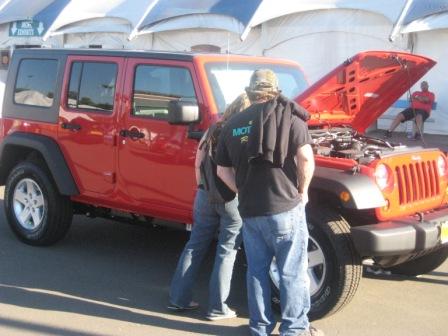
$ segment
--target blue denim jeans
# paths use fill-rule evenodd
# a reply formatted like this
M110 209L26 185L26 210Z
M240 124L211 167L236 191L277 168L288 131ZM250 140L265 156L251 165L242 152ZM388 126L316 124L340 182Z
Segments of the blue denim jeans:
M227 203L209 203L206 190L198 189L196 194L193 213L194 223L190 238L186 245L180 258L170 287L170 302L179 306L186 307L192 300L192 292L202 261L217 233L219 231L217 247L213 269L209 284L209 297L208 314L226 314L229 309L226 302L229 295L234 263L237 251L241 244L242 238L241 231L242 221L237 208L238 204L237 198Z
M274 215L244 218L243 233L245 250L248 263L247 284L251 334L259 336L270 335L276 324L271 307L271 292L269 272L270 264L275 256L280 278L281 321L280 332L281 336L297 335L309 329L309 323L307 315L310 308L309 279L307 274L308 262L307 258L308 232L304 206L301 204L289 211Z

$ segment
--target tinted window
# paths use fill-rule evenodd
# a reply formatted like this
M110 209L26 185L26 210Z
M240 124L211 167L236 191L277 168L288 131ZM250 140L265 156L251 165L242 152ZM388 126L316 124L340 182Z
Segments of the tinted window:
M30 59L31 60L23 60L20 62L14 93L14 103L43 107L51 107L53 104L56 82L58 60Z
M117 65L112 63L86 62L73 62L70 77L68 97L67 105L71 108L84 109L89 109L99 111L111 112L113 108L117 71Z
M157 119L166 120L168 115L168 105L171 100L177 100L181 98L195 98L195 93L191 76L188 69L175 67L145 65L141 65L136 68L134 84L133 105L133 115Z

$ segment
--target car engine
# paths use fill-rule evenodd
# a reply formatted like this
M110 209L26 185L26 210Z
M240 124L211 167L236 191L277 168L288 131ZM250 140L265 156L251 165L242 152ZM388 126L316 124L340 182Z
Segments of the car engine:
M341 128L311 129L309 131L313 141L313 148L314 154L329 157L352 159L361 164L367 164L385 154L395 150L405 148L405 146L394 144L382 139L368 136L361 134L349 127L339 127Z

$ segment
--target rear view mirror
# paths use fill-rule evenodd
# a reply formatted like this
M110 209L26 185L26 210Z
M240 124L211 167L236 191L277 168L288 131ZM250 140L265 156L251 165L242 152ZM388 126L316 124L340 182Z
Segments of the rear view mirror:
M178 125L186 124L190 124L199 121L199 108L195 99L181 99L177 100L173 100L169 102L168 109L168 123Z

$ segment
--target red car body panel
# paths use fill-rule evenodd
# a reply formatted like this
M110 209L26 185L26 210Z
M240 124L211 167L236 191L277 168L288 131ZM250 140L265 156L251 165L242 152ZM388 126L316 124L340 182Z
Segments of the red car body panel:
M56 140L60 146L80 192L73 200L80 202L183 223L192 223L192 205L195 191L194 160L198 141L188 137L189 130L204 131L219 118L218 113L205 69L207 62L226 62L229 56L232 62L270 64L283 64L301 69L297 63L287 60L231 55L195 55L192 61L151 59L128 57L71 55L66 62L58 124L3 118L2 124L4 136L19 131L45 135ZM334 123L351 124L359 130L363 130L436 63L432 60L419 56L393 52L365 52L357 55L331 72L299 96L296 100L312 112L311 125ZM200 122L190 126L169 124L165 121L133 117L131 113L134 71L138 64L168 65L187 68L192 76L201 118ZM117 64L117 78L113 112L108 114L99 112L74 110L66 106L71 65L73 61L110 62ZM356 164L353 160L316 157L316 164L345 170ZM120 130L137 130L146 135L141 139L121 138ZM61 128L62 123L74 123L82 127L78 131ZM408 65L409 75L400 66L396 57ZM356 108L348 109L348 103L353 99L358 102ZM360 167L365 171L371 174L370 167ZM377 95L383 98L374 100L372 96Z
M369 51L357 54L336 68L299 95L295 100L309 111L312 115L309 125L349 125L363 133L371 123L377 119L400 97L408 90L428 71L437 63L429 58L406 53L379 51Z

